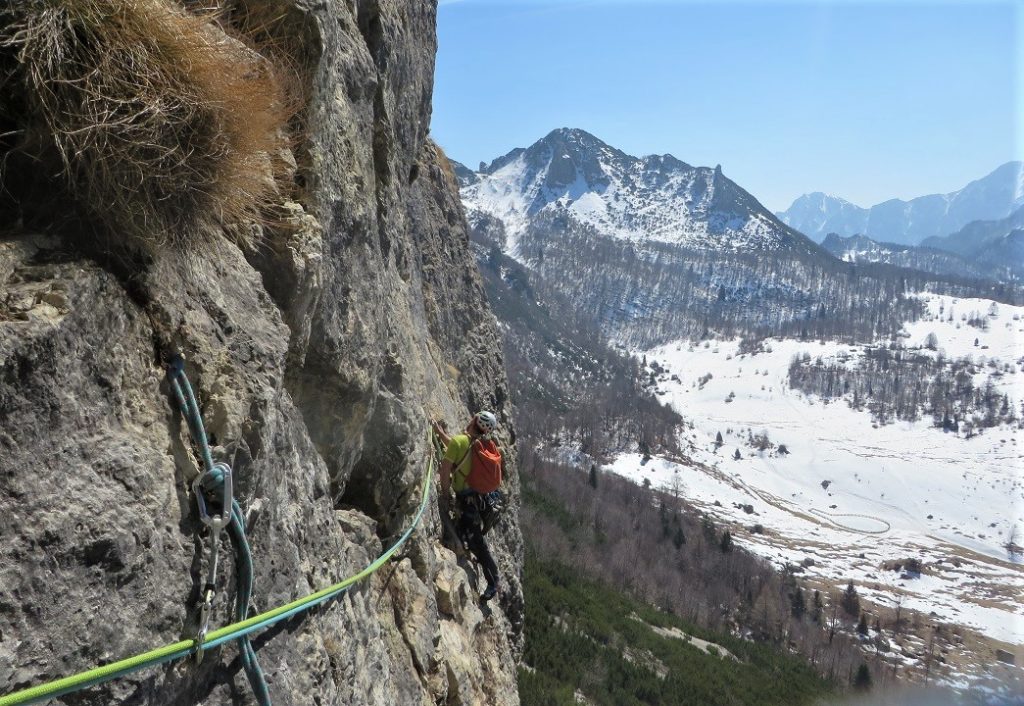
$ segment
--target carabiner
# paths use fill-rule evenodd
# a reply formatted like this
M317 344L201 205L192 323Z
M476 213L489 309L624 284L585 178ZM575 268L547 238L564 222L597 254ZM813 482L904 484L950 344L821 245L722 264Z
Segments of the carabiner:
M197 665L202 663L205 650L204 645L209 626L215 592L211 587L207 586L204 597L204 601L200 610L200 623L198 632L196 637L195 660Z
M204 644L216 594L216 584L219 554L219 542L221 530L232 522L233 491L232 472L228 464L219 462L208 471L198 476L193 483L193 489L195 493L201 521L210 528L209 542L210 554L206 583L204 587L203 600L200 613L200 624L196 639L196 664L201 663L204 652ZM220 502L219 513L211 514L207 502L207 494ZM219 493L219 498L214 494Z

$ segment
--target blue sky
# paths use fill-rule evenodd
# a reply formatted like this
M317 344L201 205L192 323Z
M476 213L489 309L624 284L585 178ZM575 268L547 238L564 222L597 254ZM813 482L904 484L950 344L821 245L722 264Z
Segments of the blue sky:
M1024 3L971 1L758 2L671 0L440 0L432 135L450 156L472 167L533 142L556 127L580 127L630 154L670 153L694 166L722 165L725 173L775 211L784 209L801 193L824 190L866 207L887 199L953 191L1005 162L1023 157L1024 87Z

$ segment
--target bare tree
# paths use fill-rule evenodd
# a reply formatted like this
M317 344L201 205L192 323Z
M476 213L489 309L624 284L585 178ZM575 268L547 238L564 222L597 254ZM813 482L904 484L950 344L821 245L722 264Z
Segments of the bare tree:
M828 630L829 644L831 645L836 634L839 624L838 610L841 600L841 595L833 594L831 598L832 610L827 624Z
M936 632L936 628L933 628L930 635L924 662L925 669L924 684L927 685L930 677L930 674L934 660L934 648Z
M897 594L895 601L895 619L893 629L893 633L898 636L902 631L903 624L902 611L903 595Z

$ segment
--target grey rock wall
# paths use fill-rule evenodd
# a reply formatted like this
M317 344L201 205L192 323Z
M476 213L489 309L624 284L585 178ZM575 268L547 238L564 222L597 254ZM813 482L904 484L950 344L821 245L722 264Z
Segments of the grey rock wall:
M455 179L448 162L429 138L436 3L422 0L268 1L282 18L281 31L302 41L307 101L300 116L305 132L290 154L301 195L281 199L279 219L261 226L260 243L247 252L215 233L210 245L187 253L162 251L141 262L90 252L52 234L11 227L0 234L0 695L194 635L204 569L202 536L188 482L199 470L184 424L171 404L162 361L171 348L184 353L217 457L233 464L237 494L249 514L257 577L253 609L266 610L347 577L367 565L405 529L415 511L428 456L427 419L433 415L460 425L476 407L493 408L504 419L512 508L490 539L506 581L501 599L481 609L477 567L444 545L435 488L423 526L394 561L343 597L254 637L275 704L518 704L514 671L522 647L521 538L516 520L519 494L507 387L495 323L471 255ZM198 667L189 660L152 669L66 697L66 704L254 704L236 647L213 649ZM214 625L230 623L234 562L224 553Z

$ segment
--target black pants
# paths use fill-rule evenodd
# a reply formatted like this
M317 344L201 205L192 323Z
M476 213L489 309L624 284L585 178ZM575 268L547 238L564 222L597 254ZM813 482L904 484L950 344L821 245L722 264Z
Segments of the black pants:
M460 515L457 527L460 536L482 567L488 587L496 586L498 582L498 568L489 550L483 535L483 524L481 516L482 497L475 493L458 495Z

